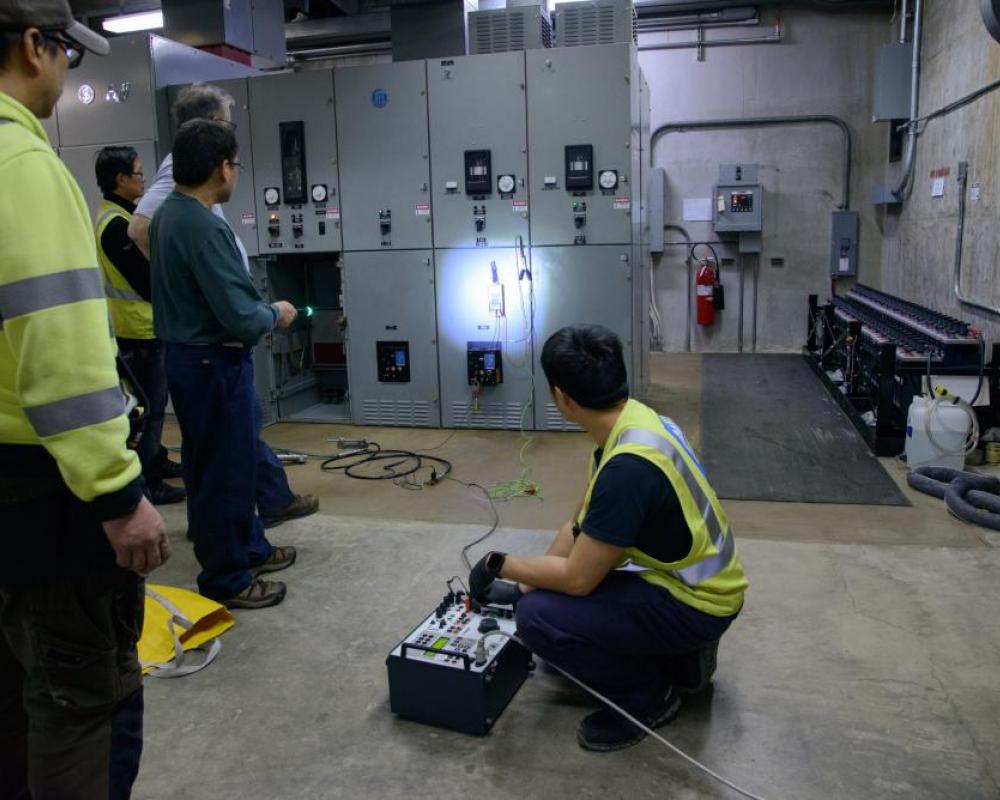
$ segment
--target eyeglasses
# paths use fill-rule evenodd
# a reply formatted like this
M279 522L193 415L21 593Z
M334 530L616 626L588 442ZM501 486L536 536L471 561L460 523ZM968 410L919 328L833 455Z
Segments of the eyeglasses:
M235 160L232 160L225 162L235 167L241 172L244 170L244 166L241 161Z
M69 62L68 69L74 69L79 66L83 59L85 51L82 45L68 37L58 32L41 32L42 38L58 46L65 54Z
M235 131L238 127L236 123L231 120L226 119L218 117L211 117L210 119L213 121L219 122L229 126L232 131Z

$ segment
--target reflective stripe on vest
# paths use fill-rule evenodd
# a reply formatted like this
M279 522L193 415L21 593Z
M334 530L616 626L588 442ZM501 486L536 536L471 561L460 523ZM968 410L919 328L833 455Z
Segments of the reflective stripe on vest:
M615 445L628 444L645 446L656 450L669 459L679 473L702 515L711 543L720 552L688 567L670 571L670 574L688 586L695 586L717 575L729 565L735 551L734 537L726 534L710 500L690 470L681 453L669 439L642 428L630 428L623 432Z
M120 273L115 265L104 251L102 240L103 232L114 218L119 217L128 222L130 216L123 208L113 201L104 199L95 222L95 235L103 276L103 290L108 302L110 315L116 335L127 338L147 339L153 337L152 306L129 283L126 277Z
M133 290L129 289L120 289L113 286L105 279L104 286L105 293L108 298L127 300L138 302L146 302L143 297ZM95 227L97 230L101 230L104 223L116 216L123 216L121 211L117 208L108 210L97 219Z

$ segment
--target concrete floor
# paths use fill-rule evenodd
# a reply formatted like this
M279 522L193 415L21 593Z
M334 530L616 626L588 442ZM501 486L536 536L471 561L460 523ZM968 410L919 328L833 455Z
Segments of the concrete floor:
M450 481L415 492L323 473L312 463L289 469L294 488L321 494L321 514L274 529L272 541L300 547L300 563L282 574L291 587L285 603L275 609L240 613L216 663L197 675L173 681L147 680L147 745L135 798L396 798L631 797L726 798L737 795L698 773L652 740L623 753L600 756L584 753L575 744L575 725L590 708L589 700L551 674L533 674L487 738L469 737L398 720L388 710L384 660L389 650L438 600L448 576L462 572L459 547L481 534L492 516L481 494ZM713 694L689 700L678 719L662 731L673 742L743 786L767 798L1000 798L1000 600L1000 537L951 519L941 502L905 491L914 504L910 508L726 502L751 581L745 611L723 641ZM525 455L544 497L499 503L502 527L485 548L539 551L579 497L587 442L581 434L538 435ZM517 433L459 432L434 452L454 462L456 478L487 484L519 476ZM362 432L388 447L425 448L442 443L450 432L284 425L267 430L271 444L318 453L335 449L325 437ZM698 443L698 358L673 356L657 359L654 402L677 419ZM153 580L190 587L198 569L184 534L184 508L170 507L164 510L175 544L175 557ZM903 484L903 467L889 460L885 467Z

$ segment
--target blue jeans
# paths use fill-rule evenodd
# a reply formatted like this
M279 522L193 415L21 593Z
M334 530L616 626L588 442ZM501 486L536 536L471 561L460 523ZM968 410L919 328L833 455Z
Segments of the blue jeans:
M258 432L256 451L256 472L257 476L256 495L256 503L259 516L265 521L278 516L294 499L294 494L290 489L284 467L271 449L260 437ZM258 431L262 428L262 410L259 397L255 396L255 420Z
M580 597L542 590L529 591L518 603L516 616L518 636L541 658L565 670L631 713L641 713L656 707L670 687L669 657L698 650L720 639L733 620L705 614L673 598L666 590L648 583L636 574L616 571L610 573L591 595Z
M265 562L272 552L256 510L259 421L250 349L219 346L194 346L166 343L166 367L169 390L182 434L182 460L188 499L188 523L196 557L203 570L197 578L201 594L221 602L235 596L252 582L251 568Z

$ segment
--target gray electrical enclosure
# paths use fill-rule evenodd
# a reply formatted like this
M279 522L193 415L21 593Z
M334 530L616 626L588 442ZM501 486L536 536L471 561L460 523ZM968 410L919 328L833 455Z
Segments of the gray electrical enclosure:
M854 211L835 211L832 216L831 250L830 271L831 276L835 278L856 276L858 268L859 236L859 214Z
M661 166L651 169L647 198L647 210L649 222L649 247L652 254L660 254L664 253L666 214L665 208L666 202L666 172Z
M531 254L532 271L537 308L535 318L536 341L534 373L536 428L546 430L577 430L576 426L563 419L551 399L540 361L541 347L550 335L563 326L582 323L601 324L616 332L622 340L624 358L629 372L630 385L635 379L631 333L633 308L631 248L620 246L593 246L584 248L569 246L533 248Z
M435 252L438 323L438 347L441 388L442 422L445 427L534 429L532 398L533 319L531 273L527 268L527 248L522 263L518 249L494 249L487 250L461 249L439 250ZM495 374L480 374L484 366L499 371L499 383Z
M335 72L335 89L338 112L338 135L343 224L343 246L345 250L376 250L423 249L432 247L431 208L425 62L401 62L340 69Z
M637 14L633 0L591 0L583 2L565 2L555 4L554 16L556 35L556 45L561 48L609 43L637 43Z
M469 53L476 55L552 47L553 42L551 21L548 12L540 5L533 4L517 6L509 4L507 8L485 9L471 12L468 16Z
M714 193L714 228L717 234L761 232L763 221L763 190L758 180L758 167L755 163L743 165L720 165L720 177Z
M527 74L529 163L531 168L529 197L532 245L606 244L631 242L633 190L638 189L639 133L639 82L634 48L624 44L527 51L526 56Z
M429 61L427 66L430 127L434 247L509 247L528 238L527 145L524 62L523 53L505 53Z
M256 78L250 84L251 107L267 112L254 114L251 125L254 156L254 181L258 213L257 230L261 255L341 251L340 207L338 191L336 120L332 73L328 71L304 71Z
M898 43L880 46L876 53L872 122L909 118L911 98L913 43Z
M344 257L344 290L352 418L355 423L369 425L439 427L441 423L438 396L438 376L435 307L434 272L431 251L412 251L347 253Z

